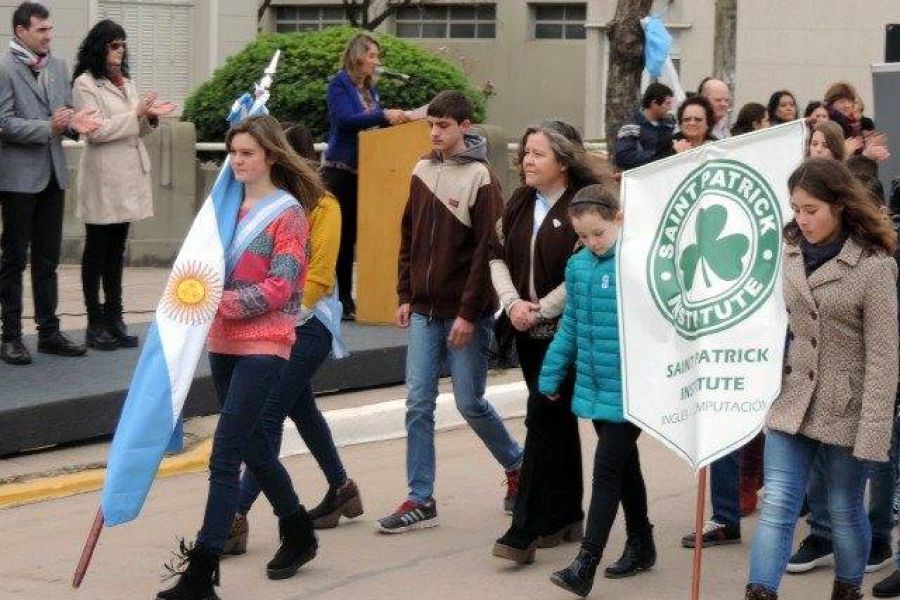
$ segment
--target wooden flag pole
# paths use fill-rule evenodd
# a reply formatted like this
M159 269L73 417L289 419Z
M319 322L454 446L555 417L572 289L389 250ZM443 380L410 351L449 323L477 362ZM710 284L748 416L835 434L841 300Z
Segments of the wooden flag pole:
M703 538L703 531L705 511L705 503L707 480L708 467L703 467L698 474L698 487L696 503L694 551L693 560L692 579L691 600L700 600L700 595L701 568L702 560Z
M103 510L99 507L90 531L85 543L80 559L75 572L72 584L73 588L79 588L83 580L90 563L104 524Z

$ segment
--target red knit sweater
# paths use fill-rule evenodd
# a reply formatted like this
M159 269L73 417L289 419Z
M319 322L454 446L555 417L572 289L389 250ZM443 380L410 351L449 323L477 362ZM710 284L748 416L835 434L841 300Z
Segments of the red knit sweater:
M226 282L219 308L208 337L208 348L210 352L235 355L276 355L288 360L295 337L295 327L300 308L300 299L306 276L309 226L301 207L294 207L286 210L252 241L238 261L230 279ZM243 219L248 211L241 209L238 219Z

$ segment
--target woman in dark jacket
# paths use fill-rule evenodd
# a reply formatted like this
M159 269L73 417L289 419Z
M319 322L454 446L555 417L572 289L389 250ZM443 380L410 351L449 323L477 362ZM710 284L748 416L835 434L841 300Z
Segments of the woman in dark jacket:
M527 430L519 491L511 527L495 544L492 554L522 564L531 563L537 547L552 547L563 541L580 541L583 527L581 451L576 420L570 408L573 385L572 377L563 385L560 402L552 402L538 392L538 379L544 356L551 341L565 302L564 274L567 261L576 247L577 237L567 216L568 204L576 192L586 185L598 182L600 177L590 163L578 133L571 125L557 121L549 121L527 128L520 145L519 160L522 186L513 192L498 226L490 251L492 280L504 311L512 323L521 366L529 392L526 421Z
M341 241L337 265L337 280L340 299L343 305L345 318L355 319L355 304L352 297L352 278L357 228L358 145L357 138L359 132L370 128L398 124L410 120L403 110L382 108L375 83L375 74L380 62L380 45L373 35L360 32L349 41L343 55L343 69L332 78L328 88L326 100L330 125L322 172L326 186L339 201L342 217Z

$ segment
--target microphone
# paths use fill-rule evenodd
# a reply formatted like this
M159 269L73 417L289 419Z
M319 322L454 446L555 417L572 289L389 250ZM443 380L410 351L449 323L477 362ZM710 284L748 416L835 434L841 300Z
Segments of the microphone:
M392 70L382 66L378 66L376 69L376 74L385 77L400 80L405 82L409 80L411 76L407 74L397 71Z

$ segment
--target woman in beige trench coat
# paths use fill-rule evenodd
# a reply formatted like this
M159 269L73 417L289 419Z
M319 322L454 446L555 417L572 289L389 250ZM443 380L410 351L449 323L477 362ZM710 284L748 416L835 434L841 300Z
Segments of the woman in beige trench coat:
M102 350L138 346L138 337L129 334L122 320L122 278L125 244L130 223L151 217L153 213L150 161L141 137L153 131L160 117L172 112L174 104L159 101L153 92L139 97L135 84L128 78L126 34L121 26L110 20L102 20L91 29L80 47L74 73L73 99L76 109L95 109L102 126L86 137L77 178L77 200L76 215L85 223L86 231L82 265L82 283L88 319L85 341L89 347ZM101 281L104 294L104 303L99 302Z

